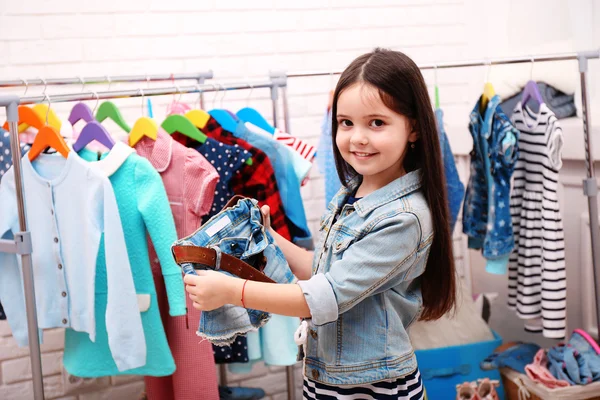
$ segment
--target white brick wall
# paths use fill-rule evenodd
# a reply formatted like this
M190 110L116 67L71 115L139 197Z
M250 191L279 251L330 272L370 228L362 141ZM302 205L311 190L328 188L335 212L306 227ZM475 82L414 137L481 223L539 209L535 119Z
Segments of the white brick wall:
M64 77L69 76L194 72L212 69L220 82L267 78L269 70L329 70L342 68L358 55L378 46L400 49L420 62L515 54L528 54L540 50L519 44L517 53L510 51L516 45L500 35L496 37L497 28L511 29L510 11L513 1L491 3L474 0L309 0L300 1L268 0L243 1L189 0L78 0L32 1L0 0L0 78ZM60 365L64 335L60 329L45 332L43 362L47 397L72 400L135 399L144 386L137 377L87 380L64 376ZM288 90L292 132L317 145L321 121L329 91L336 82L329 77L291 79ZM28 351L16 346L6 322L0 322L0 399L32 399ZM447 121L464 126L470 106L481 89L484 73L482 69L439 71L440 94ZM260 366L247 375L227 375L231 384L263 387L271 399L285 399L285 369ZM271 116L271 104L267 90L254 90L250 101L247 92L229 93L225 97L206 94L206 104L209 109L223 101L223 107L235 110L250 104L266 115ZM301 190L312 230L324 206L323 181L314 167L311 182ZM140 99L116 100L130 122L140 116ZM153 98L155 117L160 121L172 97ZM579 44L572 38L572 42L544 43L550 51L570 51ZM468 268L461 236L456 237L456 250L459 265ZM481 22L489 17L491 6L504 18L484 27ZM55 104L54 108L65 123L70 104ZM50 87L47 93L82 90L76 87ZM543 20L540 26L531 28L537 37L546 27ZM141 87L137 85L114 84L111 89ZM197 102L197 96L184 95L182 101ZM40 93L42 89L32 87L27 94ZM296 367L297 385L301 383L300 369ZM426 72L425 78L432 84L433 75ZM95 86L96 91L107 86Z

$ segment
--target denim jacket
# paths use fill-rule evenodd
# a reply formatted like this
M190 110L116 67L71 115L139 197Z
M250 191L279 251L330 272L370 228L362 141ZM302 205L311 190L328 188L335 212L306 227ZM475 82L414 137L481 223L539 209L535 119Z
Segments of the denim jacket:
M486 270L491 273L502 274L506 272L509 256L514 246L514 241L510 208L510 182L518 155L518 140L519 132L512 124L500 107L500 97L494 96L488 103L483 119L479 111L481 98L477 103L471 113L469 128L473 138L473 149L471 153L471 172L463 207L463 232L468 235L469 248L483 249L483 255L487 260Z
M417 363L407 332L408 327L419 317L423 305L419 278L424 271L433 235L432 220L426 199L421 190L421 171L417 170L403 176L352 204L346 204L346 199L353 194L360 183L359 176L335 195L321 221L320 230L323 237L316 248L311 279L299 282L313 318L309 322L305 354L304 373L308 379L336 386L365 384L402 377L416 370Z
M439 108L435 110L435 115L437 124L443 162L444 172L446 183L450 216L450 230L453 232L460 210L464 195L464 186L460 179L456 166L455 161L444 126L443 117L443 111Z

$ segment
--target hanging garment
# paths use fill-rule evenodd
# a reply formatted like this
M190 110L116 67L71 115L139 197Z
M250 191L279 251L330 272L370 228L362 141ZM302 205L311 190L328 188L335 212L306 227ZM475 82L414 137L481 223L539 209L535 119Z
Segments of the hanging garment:
M302 186L308 183L309 175L316 153L315 147L300 139L293 136L288 133L282 132L278 129L275 129L275 131L271 137L285 145L292 150L290 159L298 176ZM254 127L258 133L264 132L268 134L269 133L251 123L247 123L247 127L252 130Z
M234 133L234 136L249 143L253 146L264 152L272 163L275 176L283 204L284 209L288 222L294 243L309 250L314 248L312 241L312 236L308 225L300 190L300 181L295 173L293 163L291 163L288 157L288 148L275 140L265 132L265 134L261 134L251 130L243 123L239 123ZM261 129L255 126L254 130Z
M500 99L496 94L488 103L483 118L479 111L481 97L471 113L469 129L473 139L473 149L471 153L471 172L465 195L463 207L463 232L468 235L468 247L474 249L481 249L486 260L486 269L489 273L500 274L506 273L509 255L514 245L513 231L510 213L510 181L518 154L518 147L517 143L519 132L511 123L499 106Z
M338 175L333 152L332 131L332 120L331 111L327 110L323 119L321 127L321 134L318 146L318 152L319 156L317 160L320 172L324 175L325 189L325 205L329 204L341 187L341 183Z
M10 133L0 127L0 181L4 175L12 165L12 156L10 146ZM5 264L13 261L16 262L13 255L11 255L0 253L0 265L8 265ZM20 143L21 151L21 155L28 151L31 146L25 143ZM13 240L14 238L11 232L6 232L0 239ZM6 315L0 302L0 320L6 320Z
M576 115L576 108L573 94L568 95L549 85L543 82L537 82L538 89L544 102L547 106L555 115L559 119L567 118ZM520 92L504 100L500 105L510 119L516 106L520 102L523 96L523 91Z
M250 157L250 153L236 145L227 145L208 137L203 144L197 142L195 149L210 162L219 175L220 179L216 187L214 199L210 212L203 217L203 223L219 212L226 204L229 199L234 196L233 190L231 188L231 179L234 175ZM238 337L234 343L230 346L222 347L213 346L213 352L216 363L248 362L248 351L247 342L245 337ZM176 132L171 136L177 138L180 133Z
M549 338L561 338L565 337L566 319L566 278L564 233L557 192L558 182L558 172L562 166L561 153L563 142L562 130L554 115L544 103L540 107L540 112L536 115L518 102L513 114L513 121L516 128L520 130L519 145L519 157L515 171L513 190L510 201L510 207L515 233L515 248L510 257L509 282L509 307L516 310L519 317L527 320L525 327L526 331L540 333Z
M167 286L170 316L186 315L184 286L181 271L171 258L170 246L177 238L174 223L166 193L160 176L147 160L135 154L135 150L120 141L109 152L103 154L99 162L97 153L84 149L79 152L80 157L110 178L123 223L124 233L147 345L146 365L132 370L118 371L109 351L109 342L105 322L102 317L105 313L107 301L106 290L107 274L102 242L97 264L95 285L96 339L94 343L83 333L67 329L65 335L64 366L71 375L82 377L98 377L124 374L162 376L173 374L175 365L167 340L159 312L148 252L146 233L148 233L159 255L163 276Z
M146 392L149 400L196 400L200 399L215 400L219 399L215 364L211 344L206 341L199 341L194 328L200 320L200 312L193 308L193 302L186 296L187 315L183 317L170 317L167 301L167 292L158 259L152 246L150 246L150 256L159 307L164 327L177 369L171 376L161 377L145 377ZM197 229L203 216L210 212L218 179L218 172L196 150L189 149L177 142L160 127L155 141L145 136L134 146L138 154L148 159L161 176L170 204L178 237L184 237Z
M438 131L442 154L447 190L449 208L451 220L450 227L453 233L455 225L458 216L464 195L464 186L459 177L454 158L445 130L443 120L443 111L440 109L436 109L435 112L436 119L438 126Z
M314 160L316 153L316 148L303 140L295 137L288 133L280 131L279 129L275 129L275 131L273 135L275 139L290 147L303 157L306 160L312 163Z
M298 140L286 133L283 133L276 129L274 134L271 134L265 130L249 122L245 122L245 127L250 131L256 134L259 134L270 140L275 141L280 144L286 154L287 162L291 164L294 172L298 178L299 182L304 182L308 177L309 172L312 167L312 163L302 156L299 152L295 151L293 147L286 145L285 140L292 141ZM278 137L281 139L283 136L283 140L276 139Z
M205 126L201 128L202 132L211 137L225 144L232 145L236 144L251 153L253 162L251 166L246 164L241 167L232 179L231 186L235 194L249 197L258 200L260 205L269 205L271 214L271 226L281 235L291 241L291 235L286 221L286 217L272 165L265 153L256 148L244 141L235 137L231 132L224 130L214 118L210 117ZM177 140L189 147L195 147L194 141L182 136L177 136Z
M112 357L120 371L139 367L146 364L146 344L120 217L114 193L109 180L71 151L66 159L59 155L40 154L32 164L26 154L22 159L26 212L33 245L32 261L38 320L40 329L62 327L88 333L91 341L96 340L96 324L94 308L94 284L98 251L103 232L107 274L107 293L106 324ZM0 268L0 291L13 335L20 346L28 344L21 268ZM0 233L19 231L14 174L12 167L4 176L0 185Z
M220 211L231 197L233 197L234 193L231 187L231 179L242 166L251 156L249 152L241 148L237 145L227 145L211 138L207 138L204 144L197 143L194 149L200 153L215 169L219 175L219 182L215 189L213 202L210 211L203 218L203 222L205 222ZM174 133L173 136L176 141L177 133Z

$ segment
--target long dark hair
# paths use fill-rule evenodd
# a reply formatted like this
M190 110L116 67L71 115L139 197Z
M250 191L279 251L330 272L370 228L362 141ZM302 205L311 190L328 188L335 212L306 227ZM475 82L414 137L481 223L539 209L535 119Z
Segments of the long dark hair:
M426 267L421 282L424 309L420 320L436 320L454 307L456 299L456 288L455 271L448 204L440 144L431 103L423 76L415 63L404 53L377 48L373 52L362 55L353 61L342 74L335 89L332 105L332 131L334 156L338 173L341 181L345 186L357 173L342 157L336 143L338 125L336 116L337 112L337 102L341 93L355 83L362 82L377 88L384 104L390 109L412 120L418 136L414 149L407 150L403 165L406 172L421 169L422 188L432 215L434 234Z

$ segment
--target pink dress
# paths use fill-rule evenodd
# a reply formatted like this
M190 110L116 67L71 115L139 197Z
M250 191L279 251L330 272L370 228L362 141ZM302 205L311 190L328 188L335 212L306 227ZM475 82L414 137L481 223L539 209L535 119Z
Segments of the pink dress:
M164 377L145 377L146 391L149 400L215 400L219 399L216 371L212 346L209 341L202 341L195 333L199 324L200 312L193 308L191 300L186 296L188 315L170 318L165 284L154 248L149 245L152 268L160 311L167 338L176 364L176 370L173 375ZM160 127L156 141L146 137L142 138L135 146L137 153L149 160L162 177L174 218L178 237L184 237L194 232L201 224L202 216L210 211L219 175L209 162L194 149L188 148L175 141Z

